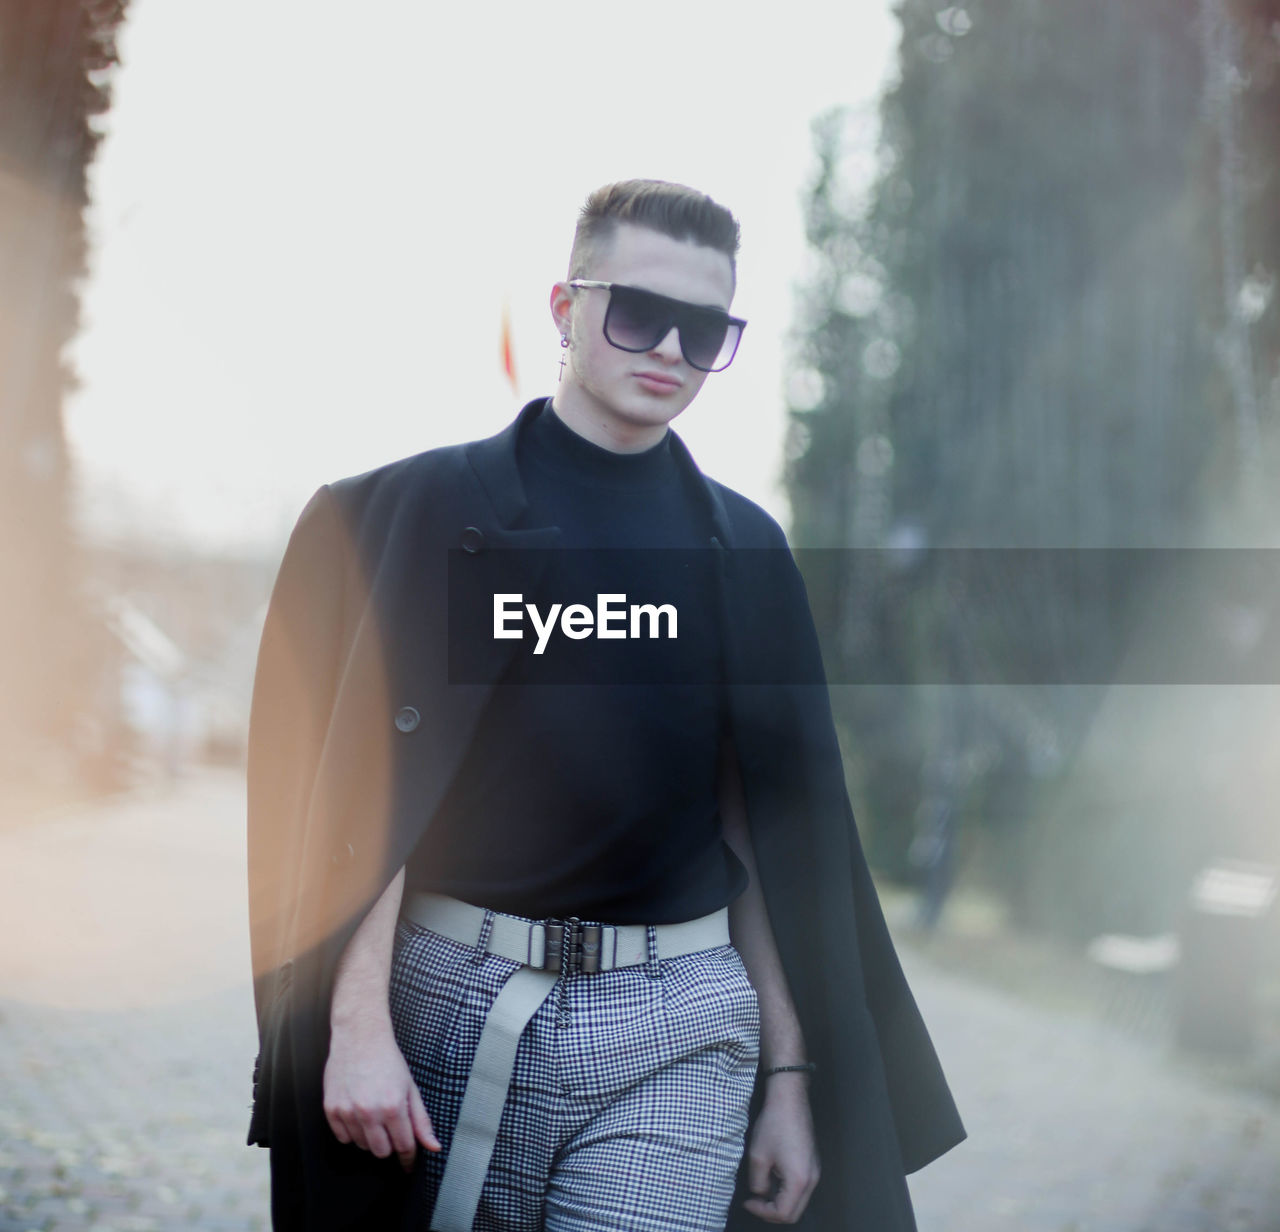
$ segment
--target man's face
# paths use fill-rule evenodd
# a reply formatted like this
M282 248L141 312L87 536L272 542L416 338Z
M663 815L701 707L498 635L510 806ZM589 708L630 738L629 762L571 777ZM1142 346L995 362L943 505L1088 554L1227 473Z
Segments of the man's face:
M564 289L562 282L553 293L553 312L559 302L567 311L569 348L561 393L574 399L596 422L620 438L640 431L666 426L690 404L708 374L691 366L684 358L675 327L651 351L632 353L613 347L603 335L603 321L611 293L603 289ZM620 223L584 275L588 279L626 284L699 305L728 309L733 296L734 278L730 257L717 249L675 239L649 228ZM564 314L557 313L557 322L563 330Z

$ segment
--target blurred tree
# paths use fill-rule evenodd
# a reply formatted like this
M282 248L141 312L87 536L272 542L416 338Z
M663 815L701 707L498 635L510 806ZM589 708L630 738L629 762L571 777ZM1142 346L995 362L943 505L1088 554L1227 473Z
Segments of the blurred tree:
M70 524L68 458L62 418L62 399L74 381L62 354L78 325L78 282L85 270L86 175L99 135L91 123L108 105L107 74L116 59L114 39L128 0L0 0L0 317L0 595L0 778L7 780L68 767L64 751L72 746L77 722L88 714L94 686L93 627L80 592L77 550Z
M1248 366L1242 372L1243 396L1256 406L1262 427L1274 438L1280 405L1280 305L1276 301L1280 272L1280 152L1280 0L1205 0L1205 53L1217 61L1211 76L1217 89L1206 92L1214 113L1218 163L1229 180L1223 191L1232 213L1224 212L1223 267L1223 318L1244 334L1238 349ZM1258 478L1261 495L1268 496L1264 475L1274 473L1274 453ZM1227 254L1228 237L1237 251Z
M1069 681L1082 653L1100 643L1139 579L1115 574L1105 552L1080 552L1078 569L1091 603L1026 569L1008 576L974 635L948 617L958 602L973 604L971 562L962 551L934 553L927 582L905 586L916 549L1149 547L1191 543L1215 445L1237 444L1219 483L1233 483L1258 455L1257 404L1241 403L1231 346L1256 378L1276 372L1274 342L1249 352L1230 302L1256 306L1269 295L1276 248L1276 92L1277 0L1147 0L1121 6L1104 0L978 0L965 6L900 0L899 76L882 102L878 179L864 202L849 191L863 118L835 110L814 123L816 170L808 200L808 234L815 258L798 314L788 459L794 538L802 546L900 549L844 552L845 565L814 577L816 608L832 673L845 681L884 675L884 663L904 679L976 678L1020 655L1020 629L1055 629L1059 654L1043 675ZM913 840L943 817L986 824L991 868L1023 922L1070 930L1107 923L1097 904L1113 909L1115 926L1152 915L1151 904L1132 902L1133 861L1083 827L1040 844L1016 829L1038 813L1027 793L1052 782L1099 693L1046 685L1014 689L986 685L957 690L850 688L837 698L873 854L889 869L908 870ZM1040 851L1070 862L1093 899L1054 892L1054 878L1028 866ZM1133 817L1118 847L1150 856L1153 820ZM1245 114L1213 106L1220 81ZM1234 137L1249 154L1232 162L1225 144ZM1231 59L1248 41L1247 70ZM1232 217L1243 219L1232 257Z
M1200 24L1205 75L1204 101L1208 132L1213 145L1213 163L1216 171L1218 208L1217 266L1222 295L1218 348L1233 415L1237 459L1252 495L1260 495L1261 443L1257 381L1252 342L1251 315L1244 272L1245 147L1241 132L1239 95L1249 86L1243 63L1243 13L1229 14L1225 0L1201 0Z

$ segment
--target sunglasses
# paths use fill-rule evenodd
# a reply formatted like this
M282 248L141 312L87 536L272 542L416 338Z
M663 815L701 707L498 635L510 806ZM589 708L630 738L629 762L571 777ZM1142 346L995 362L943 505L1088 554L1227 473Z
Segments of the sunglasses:
M720 309L696 305L639 288L602 281L574 279L568 285L575 288L609 290L610 297L603 324L604 337L614 347L632 353L646 352L657 347L673 327L677 329L682 355L691 366L705 372L721 371L729 365L735 355L746 321L732 316Z

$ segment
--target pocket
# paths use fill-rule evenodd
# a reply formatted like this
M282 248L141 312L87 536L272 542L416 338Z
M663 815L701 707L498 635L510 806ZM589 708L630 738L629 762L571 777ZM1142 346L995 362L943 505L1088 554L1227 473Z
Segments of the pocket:
M760 1014L757 994L739 954L732 945L726 944L673 960L664 960L663 988L666 995L673 1049L679 1054L695 1051L708 1056L721 1070L738 1078L755 1072L759 1060Z
M739 1032L738 1039L740 1056L735 1058L735 1069L746 1066L755 1071L759 1062L761 1025L758 994L751 980L739 951L731 944L725 948L732 972L736 978L729 982L736 986L730 994L736 1010L736 1021Z

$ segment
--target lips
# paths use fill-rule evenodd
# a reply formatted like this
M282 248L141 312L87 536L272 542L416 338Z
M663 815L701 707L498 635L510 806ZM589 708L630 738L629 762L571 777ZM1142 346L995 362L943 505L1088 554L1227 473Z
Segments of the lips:
M665 374L649 372L637 372L633 374L644 387L654 392L666 393L678 390L682 384L680 380Z

